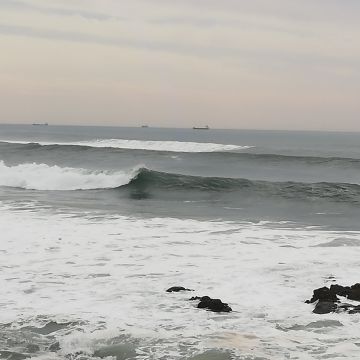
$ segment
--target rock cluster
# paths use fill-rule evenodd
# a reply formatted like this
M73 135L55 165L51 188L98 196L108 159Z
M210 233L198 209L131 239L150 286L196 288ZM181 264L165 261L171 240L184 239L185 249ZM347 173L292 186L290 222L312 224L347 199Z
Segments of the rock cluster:
M166 290L166 292L173 292L188 291L195 291L190 289L189 289L179 286L173 286Z
M201 297L193 297L189 300L200 300L200 301L197 306L197 308L207 309L216 312L231 312L232 310L230 306L226 303L224 303L219 299L213 299L208 296L203 296Z
M306 303L313 303L317 302L313 311L314 313L321 314L326 314L332 312L338 312L345 311L349 313L349 314L360 313L360 305L354 305L346 303L342 303L338 297L339 296L344 297L350 300L360 301L360 282L351 286L331 285L330 288L326 287L318 288L313 291L313 295L311 299L306 301Z
M197 300L199 301L197 308L206 309L215 312L231 312L232 310L230 306L226 303L224 303L219 299L215 299L211 298L208 296L202 296L200 297L196 296L188 299L192 301ZM173 286L166 290L166 292L172 292L189 291L193 291L195 290L188 289L181 286Z

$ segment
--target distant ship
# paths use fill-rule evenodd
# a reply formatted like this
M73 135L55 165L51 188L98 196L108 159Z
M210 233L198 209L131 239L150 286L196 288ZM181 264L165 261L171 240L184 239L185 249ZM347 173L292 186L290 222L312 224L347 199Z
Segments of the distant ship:
M194 130L209 130L210 129L208 125L200 127L193 127Z
M48 123L34 123L31 125L36 126L48 126Z
M148 128L150 126L146 125L141 125L141 128Z

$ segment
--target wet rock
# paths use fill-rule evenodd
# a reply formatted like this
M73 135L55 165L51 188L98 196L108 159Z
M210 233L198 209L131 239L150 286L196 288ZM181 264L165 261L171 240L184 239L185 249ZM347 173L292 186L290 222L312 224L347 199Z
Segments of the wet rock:
M349 314L353 314L360 313L360 307L359 305L357 306L352 307L349 311Z
M190 289L189 289L179 286L173 286L166 290L166 292L173 292L188 291L194 291Z
M313 303L318 300L322 302L335 302L339 301L338 297L337 297L335 292L331 290L327 287L323 287L321 288L316 289L313 291L313 295L311 299L306 301L306 303Z
M61 348L59 342L54 342L56 343L51 344L48 349L51 352L56 352L60 350Z
M360 283L358 283L356 284L351 286L348 295L348 299L353 300L360 301Z
M347 296L349 294L350 288L351 287L346 287L336 284L330 286L330 290L331 292L340 296Z
M40 351L40 349L39 345L35 344L28 344L26 347L27 352L31 353L35 353L39 351Z
M319 301L316 305L313 311L313 313L320 314L325 314L329 313L334 312L337 310L338 306L335 302L327 301Z
M194 297L189 300L200 300L199 304L197 306L198 308L207 309L216 312L231 312L232 310L230 306L227 303L223 303L220 299L213 299L208 296L205 296L201 297Z
M306 301L306 303L313 303L317 301L313 312L319 314L326 314L332 312L340 312L345 311L351 314L360 313L360 305L356 305L345 303L341 303L339 298L337 296L345 297L350 300L360 301L360 282L351 286L343 286L336 284L330 286L330 288L326 287L319 288L313 291L313 295L311 299Z
M116 358L116 360L122 360L131 359L135 358L137 354L136 355L135 347L131 344L116 344L114 345L110 345L99 349L94 352L94 356L102 358L110 357L111 356Z

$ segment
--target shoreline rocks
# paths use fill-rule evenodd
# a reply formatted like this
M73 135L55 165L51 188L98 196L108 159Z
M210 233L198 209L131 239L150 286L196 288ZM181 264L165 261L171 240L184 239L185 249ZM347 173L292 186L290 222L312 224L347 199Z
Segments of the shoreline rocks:
M204 296L200 297L193 297L189 300L193 301L194 300L200 300L200 301L197 306L197 308L207 309L212 311L215 312L231 312L232 310L230 306L226 303L224 303L219 299L213 299L208 296Z
M166 290L166 292L173 292L188 291L193 291L195 290L185 288L180 286L173 286Z
M339 296L347 298L349 300L360 301L360 282L351 286L343 286L336 284L331 285L330 288L326 287L319 288L314 290L312 298L309 300L304 301L309 304L317 302L314 309L313 308L313 313L320 314L325 314L333 312L347 312L350 314L360 313L360 305L355 305L346 303L342 303L338 297Z
M224 303L219 299L214 299L208 296L196 296L189 299L191 301L198 300L199 302L197 306L197 308L209 310L215 312L231 312L232 310L230 306L226 303ZM166 290L166 292L172 293L170 292L190 291L194 291L195 290L188 289L181 286L173 286Z

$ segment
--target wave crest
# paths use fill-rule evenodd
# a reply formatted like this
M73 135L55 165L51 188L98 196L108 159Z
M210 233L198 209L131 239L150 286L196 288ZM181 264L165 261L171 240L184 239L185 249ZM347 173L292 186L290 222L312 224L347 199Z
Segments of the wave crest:
M157 171L138 166L129 170L115 171L98 171L79 168L52 166L44 164L30 163L8 166L0 160L0 186L14 187L35 190L80 190L113 189L123 190L141 194L156 193L159 197L161 193L175 193L192 191L203 192L238 192L242 198L252 196L260 198L271 197L312 201L323 199L335 201L360 203L360 185L345 183L328 183L276 182L253 180L238 178L214 177L207 177L177 174Z
M8 166L2 161L0 161L0 186L16 187L31 190L83 190L100 189L115 188L127 184L136 176L141 167L137 167L128 171L109 172L107 171L93 171L80 168L60 167L56 165L50 166L45 164L29 163L21 164L13 166Z
M71 146L82 146L98 148L116 148L121 149L144 150L154 151L175 152L187 152L191 153L212 152L225 152L238 151L254 147L252 146L244 146L228 144L210 143L189 142L171 141L125 140L127 139L94 139L96 140L72 142L40 142L4 140L0 141L5 143L28 144L38 144L44 146L54 145Z

